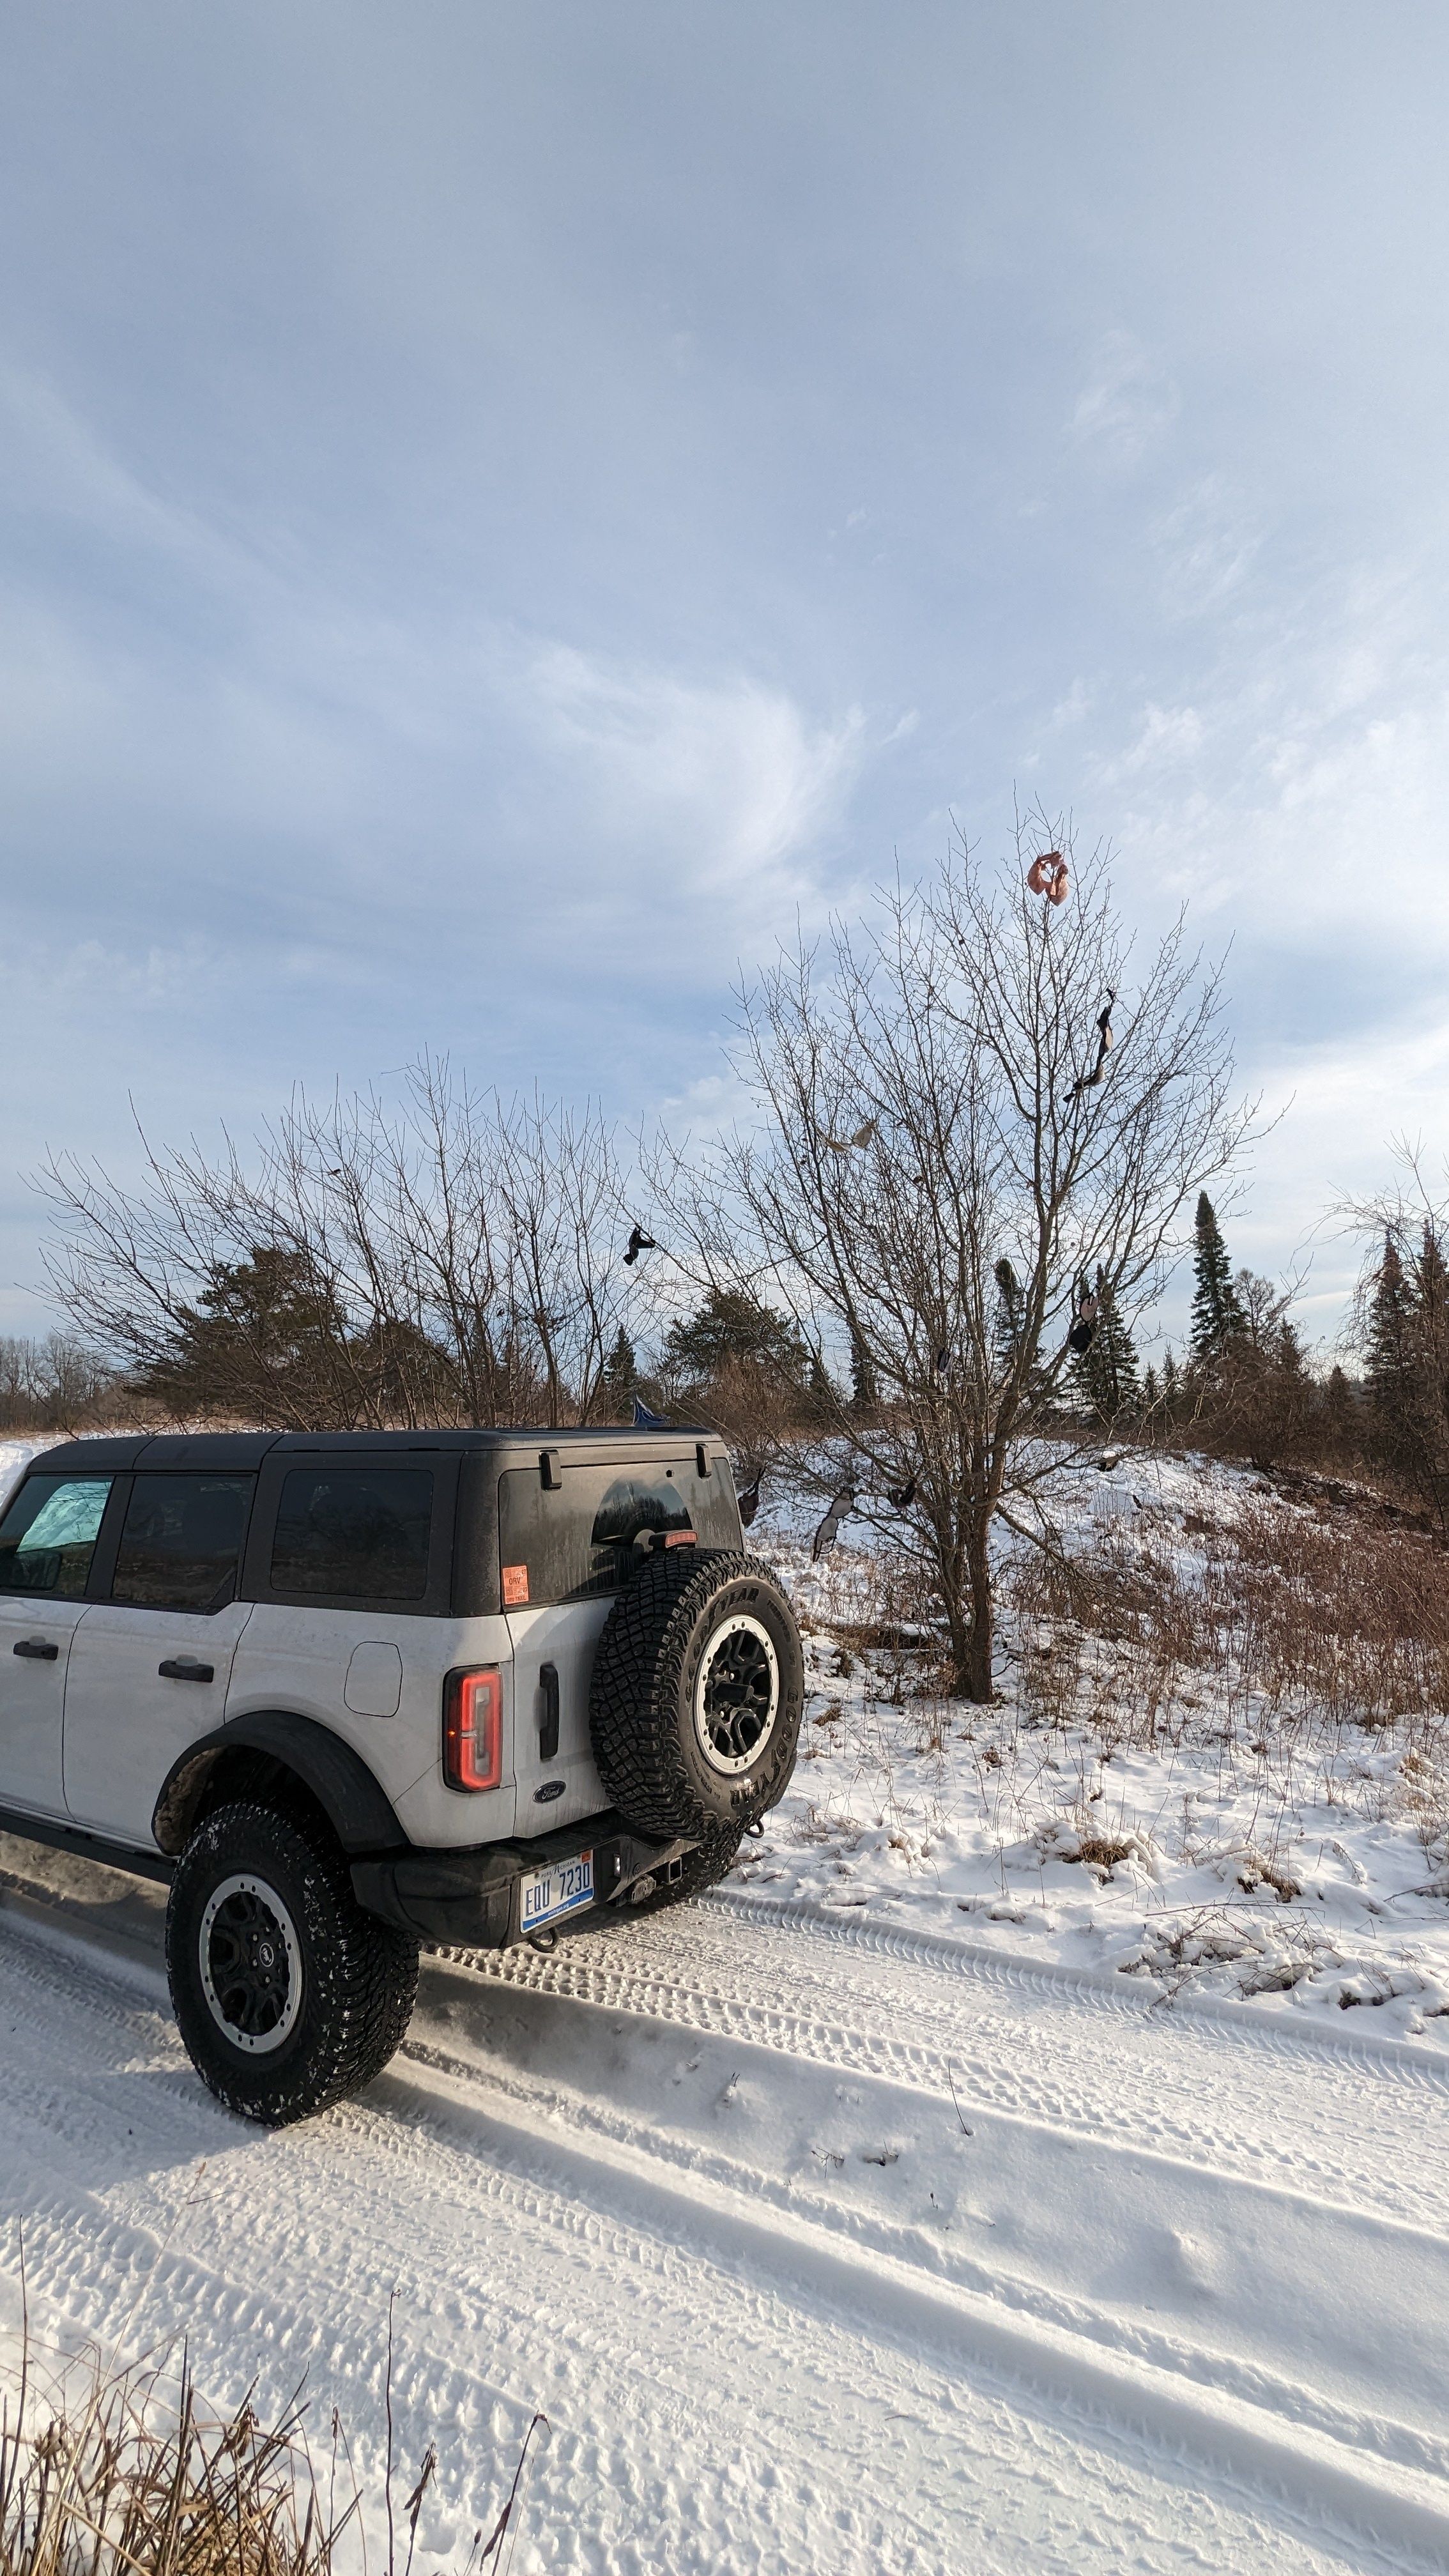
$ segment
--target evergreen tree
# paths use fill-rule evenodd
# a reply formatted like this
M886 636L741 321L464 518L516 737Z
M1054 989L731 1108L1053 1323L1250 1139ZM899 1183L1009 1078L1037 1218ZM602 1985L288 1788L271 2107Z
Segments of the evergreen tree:
M1408 1278L1391 1228L1385 1231L1383 1256L1370 1300L1364 1380L1383 1446L1393 1462L1406 1465L1412 1448L1417 1402L1417 1301L1414 1285Z
M877 1385L869 1354L858 1331L853 1329L851 1335L851 1410L855 1415L864 1416L874 1412L879 1402Z
M1226 1248L1212 1205L1205 1191L1199 1194L1195 1219L1194 1286L1191 1310L1190 1356L1198 1366L1207 1366L1222 1355L1229 1342L1243 1334L1246 1322L1233 1281Z
M789 1319L743 1293L715 1289L694 1316L670 1326L663 1353L669 1374L689 1382L706 1382L730 1362L756 1366L776 1381L804 1390L811 1356L800 1333Z
M606 1359L603 1373L604 1387L610 1410L625 1419L631 1418L633 1402L639 1386L639 1376L636 1351L622 1324Z
M1181 1399L1181 1385L1179 1368L1174 1352L1169 1344L1164 1355L1162 1385L1163 1410L1169 1423L1174 1422Z
M1359 1452L1362 1430L1359 1404L1353 1388L1341 1365L1335 1364L1330 1371L1323 1397L1323 1425L1333 1452L1342 1457L1353 1458Z
M998 1293L994 1334L994 1350L999 1371L1003 1377L1008 1375L1015 1362L1025 1329L1025 1298L1013 1265L1008 1257L1004 1256L996 1262L994 1273Z
M1140 1402L1137 1356L1129 1328L1118 1307L1114 1287L1099 1266L1096 1285L1098 1316L1092 1341L1086 1353L1074 1355L1071 1371L1079 1390L1101 1421L1109 1427Z

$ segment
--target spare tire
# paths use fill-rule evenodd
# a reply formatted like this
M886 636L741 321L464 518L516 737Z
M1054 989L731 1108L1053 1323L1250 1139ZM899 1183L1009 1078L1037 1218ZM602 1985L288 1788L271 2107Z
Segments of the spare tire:
M780 1798L793 1769L804 1698L803 1652L792 1609L776 1577L763 1562L742 1553L677 1549L651 1557L617 1600L599 1640L591 1687L590 1720L594 1756L609 1799L629 1824L643 1834L714 1841L723 1826L739 1832Z

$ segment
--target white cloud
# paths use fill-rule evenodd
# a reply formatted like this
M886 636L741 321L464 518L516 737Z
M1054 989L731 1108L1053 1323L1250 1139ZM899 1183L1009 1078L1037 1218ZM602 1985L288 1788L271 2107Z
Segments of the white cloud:
M550 744L579 768L586 808L635 875L641 867L673 871L657 884L696 908L701 900L729 894L760 907L772 923L818 900L818 843L838 822L862 757L864 718L854 709L834 726L810 724L790 695L743 678L717 684L691 682L665 672L622 667L557 644L534 656L524 678Z
M1094 448L1120 467L1132 467L1174 419L1180 406L1177 390L1130 332L1118 328L1106 334L1096 350L1088 377L1077 398L1068 422L1069 435L1082 447Z

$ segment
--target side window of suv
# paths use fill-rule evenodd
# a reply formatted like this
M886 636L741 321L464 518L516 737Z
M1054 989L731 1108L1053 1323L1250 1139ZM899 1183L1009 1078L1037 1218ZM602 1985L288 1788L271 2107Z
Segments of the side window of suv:
M111 1477L83 1479L38 1475L26 1479L0 1521L0 1593L42 1595L66 1599L83 1599L94 1548L112 1481Z
M127 1508L111 1590L113 1601L140 1607L207 1612L220 1608L233 1597L254 1478L172 1474L136 1475Z
M270 1583L274 1592L382 1602L420 1601L427 1592L434 1480L429 1469L309 1468L289 1471L283 1480L272 1549Z

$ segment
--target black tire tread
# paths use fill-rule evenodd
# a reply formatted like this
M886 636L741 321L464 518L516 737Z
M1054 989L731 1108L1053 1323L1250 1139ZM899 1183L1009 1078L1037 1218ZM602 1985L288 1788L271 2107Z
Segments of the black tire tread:
M666 1837L689 1834L705 1844L733 1826L736 1844L744 1826L782 1794L791 1771L800 1711L782 1722L770 1772L763 1783L731 1793L729 1819L712 1812L682 1778L675 1754L686 1649L698 1615L713 1593L737 1581L763 1582L790 1616L788 1602L772 1569L761 1558L730 1550L667 1551L649 1560L614 1605L596 1650L590 1698L590 1725L595 1758L610 1802L642 1833Z
M419 1947L406 1933L367 1913L356 1901L346 1857L319 1818L245 1800L212 1809L195 1832L176 1866L167 1913L167 1959L173 2006L193 2063L218 2100L242 2117L279 2127L328 2108L371 2082L395 2053L406 2032L416 1997ZM179 1966L191 1926L192 1891L223 1865L257 1867L259 1843L273 1842L279 1859L298 1874L308 1925L298 1935L313 1934L312 1980L322 2006L314 2045L305 2060L293 2060L270 2073L264 2060L242 2074L232 2066L203 2006L197 2013Z

